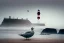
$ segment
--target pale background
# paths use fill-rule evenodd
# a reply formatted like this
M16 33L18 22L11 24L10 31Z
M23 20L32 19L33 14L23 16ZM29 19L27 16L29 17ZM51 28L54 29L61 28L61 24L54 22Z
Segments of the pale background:
M19 19L24 18L24 19L28 18L32 23L37 23L37 11L39 8L41 12L41 16L40 23L45 23L46 25L46 27L50 27L59 28L64 28L64 0L0 0L0 25L3 20L5 16L6 17L8 18L10 16L13 18L17 18L18 16ZM29 12L26 11L29 10Z

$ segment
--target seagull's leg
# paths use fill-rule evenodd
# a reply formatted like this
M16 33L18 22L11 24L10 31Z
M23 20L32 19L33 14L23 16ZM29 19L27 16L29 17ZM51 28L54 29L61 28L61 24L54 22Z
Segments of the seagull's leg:
M27 40L30 40L28 37Z
M27 41L27 38L26 39Z
M29 38L26 38L26 40L29 40Z
M26 39L29 40L29 38Z

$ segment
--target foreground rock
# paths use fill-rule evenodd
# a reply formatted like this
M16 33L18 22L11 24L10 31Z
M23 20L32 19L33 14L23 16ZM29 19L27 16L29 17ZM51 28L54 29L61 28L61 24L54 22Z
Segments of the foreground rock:
M58 34L64 34L64 29L60 29Z
M53 34L57 34L57 30L54 28L44 28L46 29L42 30L41 35L46 35Z

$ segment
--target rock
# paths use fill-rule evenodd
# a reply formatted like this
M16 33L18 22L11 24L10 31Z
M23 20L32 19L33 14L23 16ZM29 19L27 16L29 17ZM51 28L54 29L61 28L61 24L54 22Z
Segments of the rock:
M57 34L57 30L54 28L45 28L41 33L41 35L46 35L53 34Z
M60 29L58 34L64 34L64 29Z

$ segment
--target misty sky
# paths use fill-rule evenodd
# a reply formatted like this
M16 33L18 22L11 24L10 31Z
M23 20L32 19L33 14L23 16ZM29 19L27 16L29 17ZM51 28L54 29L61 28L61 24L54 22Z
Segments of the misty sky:
M28 18L32 23L37 23L37 11L39 8L41 13L41 17L40 21L41 23L45 23L47 27L51 27L64 28L64 0L0 0L0 25L1 23L4 18L5 17L9 18L7 17L12 16L12 18L17 18L18 16L19 19L24 18L24 19ZM29 10L29 12L26 11Z

